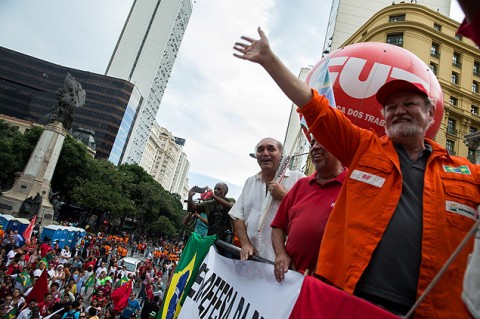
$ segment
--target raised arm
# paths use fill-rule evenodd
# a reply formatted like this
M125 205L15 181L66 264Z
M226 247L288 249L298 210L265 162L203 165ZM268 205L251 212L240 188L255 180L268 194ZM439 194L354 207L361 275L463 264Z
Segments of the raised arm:
M311 88L289 71L283 63L272 51L270 47L269 42L264 32L263 32L259 26L258 31L260 36L260 40L255 40L249 37L242 36L241 38L244 42L235 42L234 49L238 52L233 55L238 58L251 61L260 64L269 74L291 101L298 106L301 107L307 104L312 97Z

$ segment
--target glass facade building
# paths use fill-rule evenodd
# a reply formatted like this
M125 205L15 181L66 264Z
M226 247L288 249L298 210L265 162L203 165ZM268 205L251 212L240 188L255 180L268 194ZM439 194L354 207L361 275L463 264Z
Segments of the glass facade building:
M125 130L130 134L130 128L136 113L135 98L131 96L134 89L133 84L125 80L66 67L35 58L0 46L0 113L12 117L37 123L46 124L52 107L56 100L56 91L63 86L65 77L68 71L81 85L86 92L86 102L84 106L75 110L74 120L72 129L74 131L80 128L94 131L96 144L96 157L109 159L115 142L115 150L124 149L125 139L117 138L118 133L125 134Z

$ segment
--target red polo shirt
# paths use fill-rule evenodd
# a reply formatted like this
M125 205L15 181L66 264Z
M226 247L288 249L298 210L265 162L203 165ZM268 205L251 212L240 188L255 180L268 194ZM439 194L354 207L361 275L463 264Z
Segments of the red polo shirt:
M325 227L338 195L345 179L348 169L345 169L341 174L334 179L322 185L318 184L315 179L316 173L304 178L300 179L287 194L282 201L275 217L270 227L281 228L287 235L286 251L292 260L296 270L303 273L307 269L314 271L318 256L320 245Z

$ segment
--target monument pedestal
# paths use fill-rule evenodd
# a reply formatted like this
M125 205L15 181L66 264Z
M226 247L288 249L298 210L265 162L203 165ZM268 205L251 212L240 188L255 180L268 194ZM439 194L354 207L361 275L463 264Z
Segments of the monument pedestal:
M41 195L41 203L38 203L38 216L37 220L43 225L48 225L52 223L54 212L53 207L49 200L49 196L51 187L50 184L62 147L67 132L63 127L62 122L57 121L47 125L42 133L28 162L22 175L15 181L14 186L0 197L0 212L18 217L24 217L19 212L23 202L28 198L32 199L36 196Z

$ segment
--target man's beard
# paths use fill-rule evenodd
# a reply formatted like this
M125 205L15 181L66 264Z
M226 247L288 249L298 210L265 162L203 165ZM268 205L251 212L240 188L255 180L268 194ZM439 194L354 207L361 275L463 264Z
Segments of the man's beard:
M395 124L385 129L387 135L390 139L394 140L397 138L402 138L416 136L425 134L425 130L422 129L418 124L409 122L411 123L401 123Z

